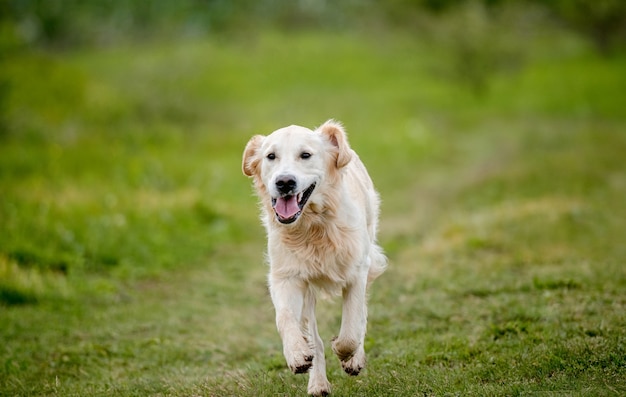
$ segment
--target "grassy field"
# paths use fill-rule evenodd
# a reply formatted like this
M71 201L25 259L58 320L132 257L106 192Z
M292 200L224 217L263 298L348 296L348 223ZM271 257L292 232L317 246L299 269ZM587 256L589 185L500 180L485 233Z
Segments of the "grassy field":
M584 43L567 36L535 46L518 69L493 74L481 95L447 73L452 54L403 34L374 36L264 33L253 40L200 40L71 52L61 55L27 53L2 64L1 77L8 88L1 117L0 159L0 394L8 396L192 396L265 396L306 394L306 378L290 374L284 362L265 283L264 237L250 183L240 172L241 152L249 137L293 123L313 127L332 117L345 123L352 144L368 167L383 199L380 239L390 258L390 269L372 286L367 340L368 368L358 378L347 377L328 348L329 378L336 396L494 395L605 396L626 395L626 87L626 57L599 58ZM339 331L340 302L328 301L319 307L320 331L326 342Z

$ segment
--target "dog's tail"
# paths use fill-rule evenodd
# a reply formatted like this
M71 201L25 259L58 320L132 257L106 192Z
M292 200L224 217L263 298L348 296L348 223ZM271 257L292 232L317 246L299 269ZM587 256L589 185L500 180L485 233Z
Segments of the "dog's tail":
M387 266L387 258L384 254L382 248L376 244L373 244L370 253L369 257L370 261L370 265L368 273L368 285L370 284L386 270Z

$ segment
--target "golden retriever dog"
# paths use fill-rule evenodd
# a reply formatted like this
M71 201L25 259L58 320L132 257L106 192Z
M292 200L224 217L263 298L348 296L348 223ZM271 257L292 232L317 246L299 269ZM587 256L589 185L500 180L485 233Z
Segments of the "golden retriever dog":
M261 204L262 220L267 232L269 269L269 290L276 314L276 324L283 343L283 353L289 367L295 374L309 372L308 393L315 396L329 395L331 387L327 378L323 343L318 333L315 312L317 293L343 296L342 320L339 335L332 340L332 349L339 359L345 372L351 375L358 375L365 365L364 341L367 318L366 292L369 284L386 269L386 258L376 241L379 206L379 197L362 162L349 145L342 125L330 120L315 130L293 125L277 130L267 136L258 135L251 138L244 150L242 167L244 175L252 177Z

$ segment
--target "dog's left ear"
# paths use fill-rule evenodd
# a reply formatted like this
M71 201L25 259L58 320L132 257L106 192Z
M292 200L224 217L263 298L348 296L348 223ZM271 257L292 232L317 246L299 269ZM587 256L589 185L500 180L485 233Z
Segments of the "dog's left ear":
M256 135L251 138L244 149L242 161L242 170L245 175L250 177L256 174L260 159L258 155L258 152L265 137L261 135Z
M322 135L328 139L333 146L338 149L336 163L337 168L341 168L347 165L352 160L352 154L347 141L345 130L341 124L331 119L329 120L317 129Z

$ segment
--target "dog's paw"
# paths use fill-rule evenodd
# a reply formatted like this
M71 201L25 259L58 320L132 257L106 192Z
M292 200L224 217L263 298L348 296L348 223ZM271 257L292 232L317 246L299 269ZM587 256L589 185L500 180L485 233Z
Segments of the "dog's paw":
M330 395L331 391L331 386L327 379L316 381L311 378L309 382L308 389L308 394L315 397L326 396Z
M311 352L302 352L293 355L289 358L287 358L287 363L291 371L295 374L299 374L306 373L311 368L314 356Z
M357 376L362 370L366 364L366 360L364 351L360 348L350 359L345 361L341 361L342 368L348 375L353 376Z
M359 342L354 339L340 339L336 337L332 339L332 349L335 354L342 362L350 360L353 357L359 346Z
M291 368L291 369L294 374L298 374L307 373L311 367L312 365L313 356L308 356L304 357L305 362L304 363Z
M339 341L338 338L333 338L332 348L334 352L340 360L344 372L352 376L358 375L365 366L366 362L366 358L363 346L360 346L358 342L354 340Z

